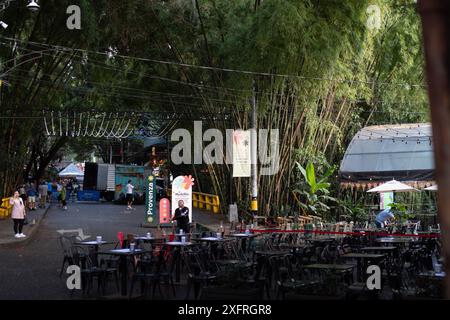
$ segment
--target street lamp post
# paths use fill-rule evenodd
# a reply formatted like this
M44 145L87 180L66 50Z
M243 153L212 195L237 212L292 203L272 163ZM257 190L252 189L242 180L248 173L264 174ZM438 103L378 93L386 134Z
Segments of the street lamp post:
M251 184L252 188L251 189L252 196L251 201L251 209L253 217L257 215L258 209L258 187L257 164L257 116L256 93L256 85L253 80L253 94L252 103L251 126Z
M40 8L39 3L38 5L38 0L28 0L28 3L26 7L32 12L35 12L39 10ZM0 13L1 13L6 10L9 6L11 2L15 1L17 0L0 0ZM0 26L5 29L9 28L8 27L8 24L3 21L0 21Z

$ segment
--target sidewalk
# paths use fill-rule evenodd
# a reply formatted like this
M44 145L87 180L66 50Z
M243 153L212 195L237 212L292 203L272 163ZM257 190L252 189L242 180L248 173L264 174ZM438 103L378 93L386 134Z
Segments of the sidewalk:
M23 232L28 237L24 238L14 238L13 223L11 218L0 220L0 247L5 246L12 246L27 243L33 236L39 227L40 223L47 213L51 205L47 205L46 209L38 209L35 211L29 211L27 217L29 225L24 226ZM197 209L194 209L193 216L194 221L204 227L214 232L218 230L222 221L225 230L228 230L230 225L228 221L228 217L221 214L215 214L211 212ZM103 209L100 204L95 204L92 208ZM119 206L113 206L112 208L123 209ZM76 204L75 208L79 208L80 204ZM158 232L156 229L154 232Z
M31 240L32 237L37 230L41 221L47 213L50 207L49 205L44 209L39 208L35 211L28 211L27 216L28 224L23 227L23 232L26 236L26 238L15 238L13 228L13 222L11 218L0 220L0 247L20 244L24 244Z

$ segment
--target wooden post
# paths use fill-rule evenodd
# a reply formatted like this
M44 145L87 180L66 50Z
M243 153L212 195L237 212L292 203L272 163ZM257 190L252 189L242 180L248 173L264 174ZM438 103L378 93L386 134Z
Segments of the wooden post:
M418 9L422 19L424 46L426 61L426 71L428 83L428 90L431 112L435 161L436 167L435 176L438 187L438 218L441 228L441 233L443 245L443 256L446 262L445 268L446 276L444 282L444 294L446 299L450 299L450 44L450 2L439 0L420 0L418 4Z

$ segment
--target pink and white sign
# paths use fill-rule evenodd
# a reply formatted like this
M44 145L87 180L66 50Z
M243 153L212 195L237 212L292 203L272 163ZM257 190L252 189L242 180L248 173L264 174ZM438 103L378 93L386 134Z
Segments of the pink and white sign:
M172 217L175 213L175 211L178 207L178 201L183 199L184 204L189 210L189 219L192 223L192 187L194 179L191 175L187 176L179 176L174 179L172 183L172 209L171 207Z

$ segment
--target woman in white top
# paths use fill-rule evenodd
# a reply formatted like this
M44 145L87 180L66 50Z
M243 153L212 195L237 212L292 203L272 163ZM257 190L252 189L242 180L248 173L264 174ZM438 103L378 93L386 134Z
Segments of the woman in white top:
M19 192L17 190L14 194L14 196L10 198L10 203L13 207L12 208L12 214L11 216L14 222L14 227L15 237L18 238L22 238L26 236L22 233L22 230L24 222L26 215L25 207L23 199L19 196Z

